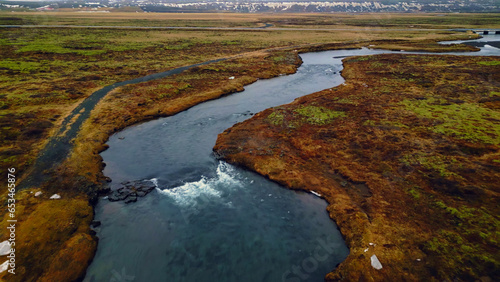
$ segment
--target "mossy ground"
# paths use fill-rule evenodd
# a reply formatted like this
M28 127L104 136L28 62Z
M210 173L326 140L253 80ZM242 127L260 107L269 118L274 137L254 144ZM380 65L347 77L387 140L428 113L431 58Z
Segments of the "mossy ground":
M298 48L311 43L341 42L348 38L357 38L365 41L377 38L382 32L368 34L358 30L350 34L322 31L313 31L306 34L299 31L199 31L114 29L54 28L2 28L0 32L0 51L3 55L0 59L0 160L0 170L16 163L18 171L22 172L31 165L36 155L63 120L76 105L96 90L113 83L212 59L264 49L294 45ZM435 48L435 39L453 38L457 36L451 33L444 35L429 35L416 31L420 38L432 38L426 44ZM405 37L401 31L385 35L400 40ZM280 64L286 57L280 55L272 58L273 62ZM183 85L161 86L176 91ZM157 95L167 97L171 93L166 91ZM21 18L31 16L20 14ZM242 66L235 66L243 72ZM54 17L50 14L45 19ZM384 40L384 44L392 44ZM470 36L463 34L463 38ZM148 91L155 91L153 87Z
M344 85L305 96L290 104L267 110L219 135L215 151L228 161L245 166L294 189L313 190L324 196L330 203L328 210L339 226L351 250L349 257L328 279L367 280L473 280L488 277L494 281L500 277L500 259L498 255L500 230L499 206L500 150L499 143L500 129L499 100L494 98L500 86L500 68L495 57L486 58L449 56L397 55L383 55L351 58L344 60L345 68L342 73L346 80ZM384 268L379 271L370 266L370 257L376 253ZM318 116L322 122L308 122L303 113L310 117ZM342 113L330 117L327 113ZM370 242L376 243L376 247L369 247Z
M96 240L90 235L90 226L93 216L93 210L86 197L75 197L67 199L51 200L49 195L45 193L41 196L35 198L34 193L40 189L30 190L18 191L16 197L17 202L16 211L16 236L15 245L16 263L15 276L4 272L0 278L6 281L55 281L70 281L75 280L82 276L85 270L81 266L89 263L94 254L96 247ZM8 214L4 214L1 222L2 232L2 237L6 236L8 222L6 221Z
M258 52L242 57L198 67L193 68L180 74L161 79L118 88L111 93L94 109L88 122L83 126L80 134L75 140L75 148L70 158L57 174L64 175L72 175L76 174L97 183L102 177L102 171L101 159L98 153L106 148L104 144L111 134L128 126L139 122L165 116L173 115L202 102L243 90L243 86L251 83L260 78L267 78L294 72L300 61L296 53L278 51L269 53L265 52ZM272 59L277 56L286 57L287 59L278 64ZM62 182L67 177L61 177Z
M100 11L110 11L110 13L75 13L80 9L60 9L54 13L25 11L18 13L11 11L0 12L0 24L11 25L69 25L92 26L138 26L142 27L163 26L192 27L262 27L266 24L270 24L274 27L295 28L321 28L325 29L338 28L375 28L396 29L400 28L415 29L425 29L484 28L499 28L498 14L492 13L480 13L474 14L456 13L362 13L354 15L350 13L304 13L300 14L294 13L280 14L270 13L144 13L136 7L124 7L122 8L105 8ZM409 38L414 34L408 34Z

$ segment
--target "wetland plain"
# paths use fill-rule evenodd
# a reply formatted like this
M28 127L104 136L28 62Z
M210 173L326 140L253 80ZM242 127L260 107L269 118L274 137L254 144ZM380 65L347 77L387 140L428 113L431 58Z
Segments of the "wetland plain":
M1 273L4 281L70 281L82 279L97 249L98 241L92 228L95 203L109 190L100 153L107 148L106 142L112 134L137 123L176 114L203 102L238 92L253 81L294 73L301 62L299 54L305 52L366 47L383 49L433 52L474 51L474 47L463 45L438 45L440 41L478 38L476 34L451 30L463 28L499 28L498 14L365 14L361 15L331 14L270 15L266 14L147 14L127 13L85 14L68 12L48 13L0 13L1 25L30 25L0 28L0 136L0 167L4 172L13 167L20 188L33 170L38 156L59 131L66 117L94 92L110 84L215 59L226 60L192 68L169 77L120 87L107 94L96 106L70 143L70 153L59 163L44 169L44 181L16 191L16 274ZM500 178L499 147L499 57L475 57L388 54L344 59L346 84L301 98L291 104L267 110L221 134L215 149L220 157L266 176L289 188L318 192L329 202L328 213L337 222L350 250L347 259L326 276L327 280L391 279L426 280L459 280L498 279L500 266L498 254L499 238L498 182ZM2 189L3 203L0 242L9 237L8 189ZM370 257L375 250L385 268L378 270L370 266ZM156 26L180 26L188 29L155 29ZM2 182L8 184L8 173L2 173ZM236 29L197 29L229 26ZM54 194L60 195L61 199L49 199ZM261 28L270 23L276 28Z

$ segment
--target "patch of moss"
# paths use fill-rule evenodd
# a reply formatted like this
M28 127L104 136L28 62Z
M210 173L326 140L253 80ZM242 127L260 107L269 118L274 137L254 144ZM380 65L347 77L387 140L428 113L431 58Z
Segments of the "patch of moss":
M328 123L332 121L337 118L341 118L347 116L345 112L341 111L335 111L324 107L312 106L302 106L294 111L304 118L307 123L315 125L323 125Z
M282 125L284 120L284 116L283 113L275 111L271 113L267 118L270 123L276 126Z
M17 229L16 251L19 262L18 274L15 281L30 281L36 277L40 277L42 273L49 276L53 273L47 271L52 259L65 253L64 257L72 257L71 250L66 250L66 247L71 249L76 246L76 242L69 239L79 233L86 237L88 237L89 226L93 215L92 208L85 199L61 199L59 200L46 200L36 206L33 212L24 220L19 225ZM96 245L89 242L90 238L84 248L86 253L80 258L87 261L91 258ZM73 271L84 271L85 265L79 264L79 268ZM71 280L78 278L74 276ZM83 246L81 244L78 249ZM60 252L58 255L56 251Z
M418 187L413 187L408 190L408 194L410 194L413 198L417 200L420 199L421 195L421 194L418 190L417 191Z
M185 50L190 48L193 44L190 42L179 42L177 43L165 46L164 48L167 50Z
M500 65L500 61L482 61L477 63L480 65L491 66L495 66Z
M373 57L371 56L361 56L357 57L352 57L348 59L346 59L350 62L354 62L367 61L371 59Z
M386 66L383 62L378 61L376 62L372 62L371 65L372 68L380 68Z
M416 154L404 155L400 160L402 163L408 166L421 166L425 169L437 172L440 176L444 177L448 177L452 176L459 177L457 174L449 170L449 165L454 163L457 161L453 157L449 157L441 155L431 155L422 153Z
M18 49L18 52L34 52L49 53L62 54L71 53L88 56L92 56L101 54L106 53L106 50L93 50L77 49L69 48L59 45L48 43L38 43L40 44L27 45L22 47Z
M375 126L377 124L376 121L372 120L366 120L361 124L364 126Z
M440 210L443 210L447 215L452 217L454 224L451 228L444 228L439 231L437 236L424 243L424 251L435 254L441 263L445 263L448 269L456 269L455 275L460 275L467 274L471 276L476 276L493 269L499 269L500 265L500 261L497 256L492 256L491 253L498 244L500 237L500 232L498 232L500 225L498 218L489 214L484 208L473 208L465 206L455 207L446 204L442 201L437 201L433 204ZM440 273L444 277L450 274Z
M455 273L446 273L438 271L438 276L441 277L458 276L463 277L466 275L470 277L476 276L489 265L497 265L499 264L489 257L482 254L482 250L478 249L476 245L471 244L462 236L457 232L445 230L442 230L438 233L440 237L434 237L423 244L424 249L426 252L434 254L439 259L439 263ZM455 258L453 260L447 259L451 257Z
M491 120L500 120L500 113L491 109L485 108L473 103L451 104L436 98L432 98L425 100L405 100L401 103L408 110L420 117L437 121L435 125L428 128L432 131L456 138L470 141L496 145L500 144L500 127Z
M239 40L224 40L220 43L223 45L240 45L243 43Z
M6 60L1 60L0 63L0 70L5 69L22 73L28 73L48 70L48 67L43 65L39 62L35 62L16 60L18 61L8 59Z
M343 98L335 99L334 101L338 103L345 104L349 104L356 105L360 104L356 101L353 100L357 98L358 97L351 97L347 98Z
M274 58L273 56L273 61L276 62L281 62L285 61L286 58L283 56L275 56Z
M80 266L83 265L88 265L95 252L96 246L96 242L92 239L90 235L82 233L77 233L65 243L65 246L54 256L46 273L39 281L65 281L76 280L82 277L85 273L85 269Z

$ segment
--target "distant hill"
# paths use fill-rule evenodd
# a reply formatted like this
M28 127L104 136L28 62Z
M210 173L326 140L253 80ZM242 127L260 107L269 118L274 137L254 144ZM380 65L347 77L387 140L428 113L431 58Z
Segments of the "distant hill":
M122 7L126 6L139 7L146 12L196 12L225 11L250 13L263 12L275 12L279 13L294 12L350 12L354 13L361 12L500 12L500 0L463 0L459 1L441 0L418 0L408 1L386 0L362 1L327 1L323 0L309 1L286 1L252 0L248 1L184 0L124 0L120 1L106 0L53 0L49 1L43 0L0 0L0 9L4 10L15 9L35 9L47 6L51 8L112 7Z

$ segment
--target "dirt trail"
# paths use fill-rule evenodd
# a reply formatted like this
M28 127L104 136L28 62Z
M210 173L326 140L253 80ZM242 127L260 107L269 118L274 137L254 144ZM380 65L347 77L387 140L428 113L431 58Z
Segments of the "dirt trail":
M19 185L19 189L41 186L50 177L50 173L56 168L68 157L70 152L73 147L72 141L78 134L82 125L89 117L91 112L99 102L103 98L113 90L119 87L132 84L136 84L149 81L163 78L174 75L195 67L237 58L260 56L265 53L275 50L280 50L302 48L319 45L321 44L306 44L294 46L278 47L254 51L211 60L186 66L180 67L166 71L112 84L98 90L93 93L77 106L63 121L60 127L50 139L46 146L41 151L35 161L34 165L26 171L26 176Z
M233 57L226 57L207 61L200 63L177 68L167 71L149 75L142 77L112 84L96 91L88 97L80 104L64 119L60 128L50 139L47 145L41 151L34 164L27 173L26 177L18 187L21 189L38 186L48 179L51 169L55 168L63 162L69 154L73 146L72 141L77 135L80 130L81 125L89 118L91 112L100 100L106 96L110 92L118 87L145 82L162 78L180 73L188 69L199 66L222 61Z

